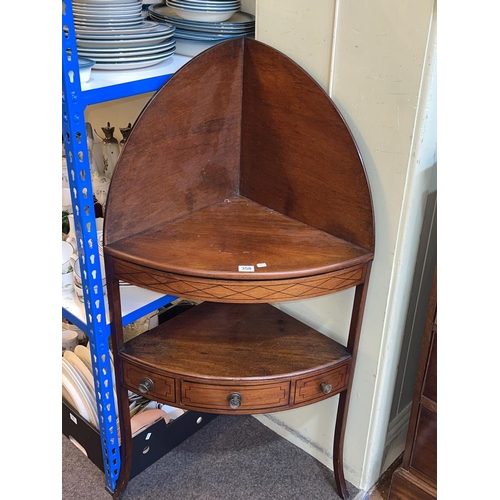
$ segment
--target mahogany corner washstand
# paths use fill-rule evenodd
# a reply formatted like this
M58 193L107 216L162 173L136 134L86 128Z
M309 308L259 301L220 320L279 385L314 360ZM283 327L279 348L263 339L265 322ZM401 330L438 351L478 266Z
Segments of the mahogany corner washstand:
M219 414L254 414L287 410L306 405L340 394L334 437L333 466L338 493L345 499L347 493L343 470L343 445L349 397L370 269L374 250L374 223L370 189L356 143L335 105L318 84L294 62L271 47L252 39L240 38L221 43L193 58L170 79L149 102L137 120L117 164L109 191L105 215L104 248L121 432L121 470L114 496L118 499L129 481L131 440L127 391L141 392L153 400L187 409ZM203 302L127 343L123 341L119 280L159 292ZM355 289L346 347L289 316L269 303L311 298L351 288Z

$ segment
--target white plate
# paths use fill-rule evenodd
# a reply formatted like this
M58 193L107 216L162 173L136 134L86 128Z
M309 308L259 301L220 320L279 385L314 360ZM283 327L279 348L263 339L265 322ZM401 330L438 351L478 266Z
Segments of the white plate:
M86 28L97 30L103 30L123 28L132 28L136 26L141 26L142 20L125 21L105 22L100 23L96 22L80 22L75 20L74 23L75 29Z
M64 384L62 386L62 396L64 401L65 401L71 406L76 409L77 405L70 393L68 391Z
M87 57L93 58L96 57L121 57L130 55L141 56L154 54L165 51L171 48L175 49L176 44L175 40L169 40L165 42L148 47L140 47L124 48L120 47L107 49L98 48L91 50L79 49L78 53Z
M77 369L73 363L69 361L67 357L63 357L63 371L66 370L66 373L70 375L76 386L82 389L87 401L92 404L95 409L96 407L96 401L94 388L90 389L88 380L84 376L79 369ZM78 359L83 366L83 364L79 358Z
M89 411L82 397L79 392L73 384L68 375L62 373L62 388L63 396L66 400L79 414L83 418L90 423L90 418Z
M77 39L77 48L85 47L89 48L100 47L102 48L107 47L144 47L149 46L163 42L172 37L172 34L168 35L158 35L146 37L141 37L123 38L103 40Z
M74 352L82 361L91 373L92 375L92 364L90 350L86 347L82 345L78 345L75 349Z
M231 18L226 21L220 22L199 22L185 19L177 14L175 12L173 8L162 4L154 4L149 7L148 10L158 21L162 19L167 22L189 25L194 25L201 27L235 28L250 27L255 26L255 16L251 14L241 11L236 12Z
M180 4L184 4L188 6L193 5L207 5L212 6L231 5L241 5L241 0L233 0L231 1L225 0L171 0L165 0L167 5L171 3L172 1Z
M199 12L226 12L231 11L235 12L240 10L240 3L223 4L225 5L219 4L218 6L202 5L185 3L173 0L166 3L174 9L179 8L185 10Z
M117 54L113 54L109 56L105 55L95 55L93 58L96 64L105 63L118 63L143 62L150 60L169 55L174 53L175 49L175 44L172 46L164 49L160 52L143 55L139 55L135 53Z
M230 12L216 13L201 12L191 11L185 10L178 7L173 8L177 14L181 17L189 20L207 22L221 22L226 21L232 17L237 10L229 11Z
M82 376L90 393L94 395L95 400L95 394L94 379L91 372L83 361L72 351L66 350L63 357L69 361L74 367Z
M240 37L246 35L236 34L226 34L208 33L198 32L183 30L176 30L175 35L175 39L181 39L199 41L222 41Z
M90 394L89 394L84 381L75 368L64 358L62 358L62 375L69 381L69 385L63 380L63 385L75 403L77 409L84 418L98 428L98 421L97 410L95 404L95 398L93 402ZM83 405L85 412L80 412Z
M103 32L103 30L84 27L76 30L76 37L83 36L90 38L99 37L103 37L107 38L122 35L141 34L155 32L160 33L173 31L175 27L168 27L152 21L144 21L139 25L131 28L109 29Z
M79 2L75 2L75 5L88 5L111 6L116 6L129 4L134 3L140 3L140 0L84 0L79 0Z
M89 22L91 23L125 21L136 20L141 21L143 20L141 12L136 13L127 13L123 14L117 13L102 15L96 15L84 13L74 13L74 22Z
M81 6L77 6L73 3L73 13L76 14L108 15L111 13L125 13L142 12L142 5L138 5L130 4L128 6L114 7L109 7Z
M129 70L142 68L151 66L159 63L168 59L172 57L175 51L171 50L168 54L158 56L154 58L143 60L134 61L130 61L103 62L96 62L94 69L99 70Z

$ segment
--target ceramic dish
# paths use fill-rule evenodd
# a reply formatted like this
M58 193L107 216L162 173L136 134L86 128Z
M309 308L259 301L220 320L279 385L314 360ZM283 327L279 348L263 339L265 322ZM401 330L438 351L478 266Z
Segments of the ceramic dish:
M79 55L78 59L79 65L79 71L80 81L83 82L87 82L90 80L91 76L91 70L94 65L95 65L95 61L86 57L80 57Z
M142 22L141 20L125 21L117 21L111 22L107 21L101 22L90 22L76 21L75 19L74 24L76 30L84 28L91 28L95 30L107 30L115 28L129 28L140 25Z
M154 44L146 47L123 47L119 46L115 47L96 47L92 49L83 48L79 50L79 54L87 53L97 56L102 53L102 54L121 53L119 52L128 53L134 53L138 51L151 50L151 51L155 50L160 51L160 50L169 48L175 44L175 40L172 38L170 38L165 41L158 44ZM98 244L101 249L103 245L102 240L102 231L99 235L98 231Z
M76 388L70 379L67 374L62 373L62 389L63 397L67 403L71 405L79 414L83 418L90 423L90 416L89 411L81 396Z
M159 20L163 19L168 22L171 21L176 21L181 24L194 24L200 26L199 22L188 20L176 14L173 8L163 4L153 4L148 9L149 13L154 15ZM251 14L242 11L238 11L231 16L228 20L219 22L210 22L208 25L229 27L227 26L239 27L255 25L255 16ZM208 20L204 19L206 23Z
M217 5L217 6L197 4L192 4L174 0L170 0L172 1L168 1L166 5L171 6L174 10L178 8L189 11L198 12L220 13L229 11L236 12L240 9L240 4L237 2L222 4Z
M145 60L141 59L137 61L128 61L106 62L102 62L96 63L96 69L105 70L127 70L138 69L151 66L157 64L166 60L172 57L175 51L173 50L168 53L164 55L157 56L157 57Z
M70 394L74 401L79 406L76 408L84 418L95 426L98 426L97 410L91 396L86 389L85 384L81 377L78 373L66 359L62 357L63 364L62 368L63 372L63 376L67 378L71 385L65 385L66 389ZM85 416L81 411L82 405L85 409Z
M77 35L83 35L88 36L95 35L99 36L112 37L117 35L121 35L143 33L149 33L155 30L158 32L164 32L173 31L173 27L169 28L156 22L152 21L144 21L139 25L132 28L126 28L114 30L107 30L104 34L102 30L97 30L90 28L80 28L76 31Z
M237 10L233 10L228 12L214 12L216 13L194 11L182 9L178 7L173 8L177 14L181 17L186 19L195 21L212 22L222 22L230 19Z
M75 347L74 352L80 359L85 365L92 375L92 366L91 355L90 350L86 347L82 345L79 345Z
M89 383L79 369L77 369L73 363L69 361L67 356L63 356L62 360L63 364L63 370L65 370L67 374L69 374L74 383L78 387L84 392L86 400L94 407L96 406L96 401L93 387L89 390Z
M117 6L140 3L140 0L121 0L117 1L109 0L79 0L79 2L75 2L75 5L82 6L88 5L97 6Z
M91 372L86 365L74 352L70 351L65 351L64 356L73 367L77 370L82 377L85 383L87 388L91 394L94 394L94 400L95 396L94 379Z
M128 9L122 7L120 8L109 8L103 9L87 8L73 7L73 12L75 18L77 16L82 17L88 16L97 17L110 17L114 16L137 15L142 15L142 7L140 6L131 5Z
M237 5L241 5L241 0L182 0L167 0L163 3L169 4L173 2L181 4L184 4L188 6L222 6L231 5L229 6Z
M172 35L154 35L156 36L124 38L103 40L77 39L77 44L78 48L92 48L97 47L101 48L108 47L145 47L163 42L172 37Z
M175 35L176 40L181 39L200 41L222 41L243 36L244 35L238 34L228 34L208 33L198 32L186 30L177 29Z
M79 4L73 3L73 13L77 12L81 12L85 13L89 12L98 14L102 14L118 12L136 12L142 10L142 4L138 3L124 4L116 6L112 4L100 6L98 5L89 5Z
M175 47L173 48L169 48L159 53L142 56L140 56L133 54L134 53L121 56L113 56L109 57L103 56L96 56L95 59L97 66L104 63L121 63L144 62L162 57L173 54Z
M138 47L124 48L120 47L107 49L98 48L93 51L89 49L89 50L80 49L79 53L93 57L123 57L129 55L142 56L154 54L165 51L165 50L175 48L176 43L175 40L170 40L164 43L155 45L148 47ZM102 245L99 245L99 252L102 256Z

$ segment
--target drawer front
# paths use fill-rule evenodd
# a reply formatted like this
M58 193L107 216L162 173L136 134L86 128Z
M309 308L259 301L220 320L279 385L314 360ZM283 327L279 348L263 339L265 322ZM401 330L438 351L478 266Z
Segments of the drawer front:
M296 405L307 404L330 397L346 389L347 387L349 364L345 364L330 371L297 380L295 391L294 404Z
M161 402L170 403L175 403L175 378L157 374L149 370L137 367L126 362L123 362L124 384L127 388L137 394L142 394L147 397ZM140 383L147 389L146 394L139 389ZM143 380L148 378L152 383L152 387L147 387L148 383Z
M247 385L235 384L220 385L192 382L181 380L180 403L188 407L220 413L241 413L245 414L272 410L281 407L289 406L290 381L270 384L251 384Z

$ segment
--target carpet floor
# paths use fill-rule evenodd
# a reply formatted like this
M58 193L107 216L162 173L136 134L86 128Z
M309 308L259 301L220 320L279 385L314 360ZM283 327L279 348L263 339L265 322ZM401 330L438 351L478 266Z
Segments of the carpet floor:
M148 468L130 480L127 488L122 496L122 500L180 499L185 500L338 500L333 472L325 466L295 445L281 437L251 416L232 416L220 415ZM111 500L111 495L105 488L104 473L63 435L62 440L62 500ZM349 498L354 498L359 491L348 482Z

